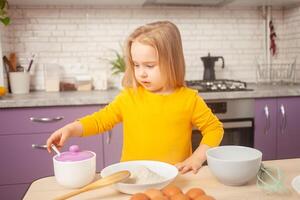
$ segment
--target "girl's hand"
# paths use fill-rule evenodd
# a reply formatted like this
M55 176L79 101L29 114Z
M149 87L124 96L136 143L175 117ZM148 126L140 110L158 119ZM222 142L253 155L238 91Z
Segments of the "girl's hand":
M83 131L82 125L78 122L77 121L72 123L71 123L57 130L48 138L46 143L48 152L51 153L51 144L53 144L58 148L60 149L64 144L66 140L70 137L75 136L81 136Z
M210 148L208 145L204 144L200 144L199 146L194 152L191 156L182 162L175 165L179 171L183 174L190 171L193 171L194 174L198 172L204 162L205 162L206 158L206 151Z
M181 174L188 173L186 172L192 171L195 175L201 167L203 163L206 160L201 159L194 154L182 162L175 165Z

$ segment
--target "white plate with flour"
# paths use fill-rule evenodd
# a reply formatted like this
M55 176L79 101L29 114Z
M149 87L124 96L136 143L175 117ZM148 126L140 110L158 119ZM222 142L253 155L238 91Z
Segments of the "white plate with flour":
M300 175L298 176L297 176L294 178L293 179L291 183L292 186L295 191L297 191L298 194L300 194Z
M123 193L130 194L138 193L139 192L143 192L147 189L152 188L160 189L167 185L175 179L178 174L178 169L174 166L170 164L162 162L157 161L143 160L137 161L130 161L117 163L109 166L105 168L101 171L101 177L105 177L111 174L122 170L126 170L130 171L131 175L128 179L122 182L114 184L114 187L119 191Z

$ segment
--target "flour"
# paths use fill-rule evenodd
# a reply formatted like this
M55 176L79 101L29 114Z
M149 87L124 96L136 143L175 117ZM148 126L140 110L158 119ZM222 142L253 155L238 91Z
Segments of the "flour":
M147 168L147 167L141 165L139 166L134 167L136 168L129 169L131 176L123 183L138 184L149 184L156 183L160 182L164 180L164 177L161 176Z

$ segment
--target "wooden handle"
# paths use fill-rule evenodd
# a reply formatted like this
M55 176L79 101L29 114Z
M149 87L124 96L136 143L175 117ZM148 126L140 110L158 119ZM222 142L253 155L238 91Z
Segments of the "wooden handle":
M3 56L3 61L8 65L10 73L11 72L15 72L14 68L12 64L7 58L6 56Z
M79 194L84 192L87 191L82 189L84 188L80 189L79 189L63 195L59 197L54 199L55 200L64 200Z
M13 70L14 71L18 71L16 70L17 66L17 58L16 53L11 53L9 56L9 60L12 66Z
M56 200L64 200L84 192L98 188L104 187L123 180L129 177L130 176L130 172L126 170L118 172L98 180L82 188L71 192L61 196L57 198L54 199Z

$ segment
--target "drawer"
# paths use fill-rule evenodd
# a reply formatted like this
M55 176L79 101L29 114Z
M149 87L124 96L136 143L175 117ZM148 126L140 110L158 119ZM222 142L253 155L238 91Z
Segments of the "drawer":
M29 133L42 133L40 132L50 133L59 128L60 128L68 123L88 114L95 112L100 109L100 106L74 106L70 107L50 107L32 108L28 108L0 109L0 135L12 134ZM34 118L34 120L31 119Z
M53 155L51 155L45 150L36 149L32 149L32 144L45 144L46 140L49 136L49 134L43 133L38 134L14 135L0 135L0 156L1 160L0 165L0 185L11 184L26 183L30 183L34 180L42 177L54 175L52 159ZM97 171L100 171L103 167L103 152L102 135L98 135L94 136L81 138L73 138L67 141L66 147L60 151L64 151L72 144L78 144L82 150L90 150L95 152L97 156Z
M31 184L16 184L14 185L0 185L0 199L3 200L18 200L23 199L24 196L30 185Z

